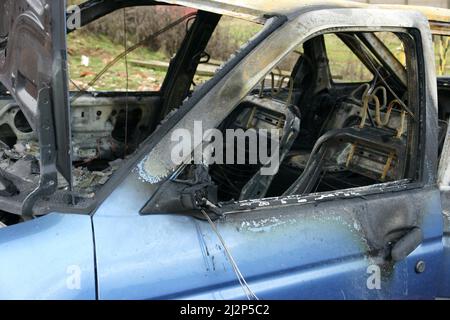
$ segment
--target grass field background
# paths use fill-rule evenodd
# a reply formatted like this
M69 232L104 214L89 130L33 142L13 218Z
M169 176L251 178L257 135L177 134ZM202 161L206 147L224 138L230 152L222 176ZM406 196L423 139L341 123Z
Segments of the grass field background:
M68 37L68 44L69 66L71 82L71 90L109 91L123 91L127 88L125 59L120 61L106 73L93 86L88 85L92 79L102 70L105 65L124 51L123 12L116 12L87 27L83 28L72 33ZM208 46L207 51L213 60L226 61L236 50L261 29L259 25L232 18L223 18ZM137 11L127 11L128 39L127 46L131 46L145 37L183 15L186 11L163 11L168 9L146 8L149 12ZM331 70L336 80L352 82L370 79L370 74L362 64L342 43L337 37L328 37L326 43L329 53ZM186 31L186 24L178 28L160 36L155 43L145 48L141 47L127 56L129 60L169 62L179 47ZM128 63L128 89L132 91L155 91L159 89L164 79L167 69L163 67L144 67ZM436 62L438 75L450 74L450 48L448 38L439 38L435 40ZM378 35L402 63L405 59L403 48L400 41L392 34L384 34ZM194 80L197 84L206 81L209 77L199 76ZM150 19L146 16L156 13L161 14L160 20ZM289 72L294 60L283 64L283 68ZM134 16L139 13L139 17Z

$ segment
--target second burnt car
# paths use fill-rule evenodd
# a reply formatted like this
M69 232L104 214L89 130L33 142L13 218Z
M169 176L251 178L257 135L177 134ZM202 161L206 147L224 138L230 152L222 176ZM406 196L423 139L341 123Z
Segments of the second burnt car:
M66 39L68 33L64 1L4 1L0 2L0 79L4 86L0 102L0 220L0 297L14 299L371 299L430 299L450 296L449 220L446 197L450 183L448 161L449 86L445 78L436 79L433 35L450 36L450 14L448 10L395 6L373 6L345 1L171 1L87 1L79 6L81 27L115 11L132 6L184 6L191 11L177 21L189 21L184 40L170 65L161 90L154 92L69 92ZM216 164L212 165L175 164L170 156L176 144L171 138L178 128L194 134L196 121L201 121L203 133L210 129L278 129L281 165L275 175L263 175L263 165ZM193 79L217 24L227 15L261 25L260 31L218 69L214 77L200 86L193 86ZM336 47L345 49L360 66L359 71L340 75ZM189 149L189 158L202 143L201 139Z

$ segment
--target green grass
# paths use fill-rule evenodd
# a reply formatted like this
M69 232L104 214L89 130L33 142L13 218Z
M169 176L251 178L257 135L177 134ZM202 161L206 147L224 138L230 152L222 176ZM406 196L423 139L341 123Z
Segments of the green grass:
M96 82L90 89L88 85L93 78L103 69L106 64L124 51L124 46L114 43L105 36L99 35L93 35L85 33L73 33L68 38L68 45L70 78L74 83L71 83L71 90L77 89L74 84L83 89L99 91L109 90L112 91L121 91L126 89L126 68L124 58L115 65ZM166 71L135 66L128 64L129 82L129 90L136 91L149 91L158 90L165 76ZM168 57L161 53L152 51L145 48L140 48L128 55L128 59L149 60L169 61ZM83 66L81 62L83 55L89 57L89 66Z
M262 29L261 25L250 22L243 20L238 20L234 18L224 16L221 20L219 26L223 29L227 30L231 36L233 40L240 45L245 43Z
M343 42L335 35L330 34L325 36L325 41L329 58L331 72L335 81L340 82L367 82L372 80L373 76L369 70L349 48L345 46ZM376 34L400 62L405 65L405 52L401 41L394 34L386 32Z
M75 33L68 36L69 67L71 82L71 91L80 88L92 91L124 91L126 87L126 71L124 58L118 62L93 85L89 86L91 81L104 67L108 63L124 51L123 45L112 42L109 38L103 35L95 35L85 32ZM327 39L327 46L330 56L330 64L335 80L355 81L368 80L371 76L364 65L347 49L342 46L342 42L333 35ZM155 91L159 90L167 71L163 69L151 69L128 64L129 91ZM251 24L244 29L241 24L236 24L231 21L224 21L234 41L244 43L256 32L258 27ZM129 61L133 59L146 61L150 60L169 61L169 57L160 52L154 52L146 48L139 48L128 55ZM386 35L383 40L400 61L404 60L403 50L398 39ZM82 66L81 61L83 55L89 57L89 66ZM196 77L194 82L199 83L206 81L208 77ZM449 71L450 57L446 62Z
M68 35L69 68L71 81L71 90L83 89L93 91L122 91L126 89L126 68L124 59L118 62L93 85L89 86L91 81L104 67L108 63L125 50L122 44L113 42L108 36L98 35L84 31L78 31ZM260 25L231 18L223 17L220 26L220 37L212 40L212 45L218 46L215 51L229 51L230 47L238 47L246 42L261 29ZM129 91L154 91L159 89L168 70L162 69L141 67L128 63ZM169 62L170 58L162 52L154 52L146 48L139 48L127 56L129 60L139 60L144 61L155 60ZM194 82L198 84L207 81L208 77L195 76ZM82 56L89 56L89 66L82 66ZM224 60L224 57L217 57L213 54L212 59L217 60ZM129 43L130 47L135 43Z

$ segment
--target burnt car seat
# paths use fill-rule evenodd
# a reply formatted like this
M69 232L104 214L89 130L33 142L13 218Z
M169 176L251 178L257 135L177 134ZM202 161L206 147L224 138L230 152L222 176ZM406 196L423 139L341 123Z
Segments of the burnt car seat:
M388 180L394 181L402 179L404 175L407 152L405 143L400 139L392 135L390 131L380 128L373 127L357 128L351 128L339 129L330 131L323 135L316 143L312 151L303 173L296 181L284 194L284 196L299 195L309 194L317 184L329 155L343 149L347 146L349 149L345 166L346 170L370 177L382 182ZM369 158L371 165L369 166L360 159Z

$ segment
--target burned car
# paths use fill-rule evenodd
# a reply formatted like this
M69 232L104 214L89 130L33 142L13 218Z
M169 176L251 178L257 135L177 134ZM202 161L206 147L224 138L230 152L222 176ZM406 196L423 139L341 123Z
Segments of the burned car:
M449 220L446 197L450 183L448 161L449 81L436 76L433 35L450 36L450 11L418 7L374 6L346 1L206 1L90 0L79 5L79 26L84 26L118 10L138 6L181 6L192 10L173 24L189 21L183 42L172 60L159 92L111 92L69 91L66 38L73 30L68 28L65 1L0 1L0 78L2 85L0 103L0 298L119 299L428 299L450 296ZM225 16L260 24L261 29L202 85L193 85L195 73L208 55L206 51L215 28ZM204 141L213 142L231 130L242 132L267 130L242 147L224 147L223 154L233 151L227 161L204 161ZM336 67L336 46L345 49L361 67L343 76ZM240 154L245 160L264 143L270 150L265 161L232 161ZM173 138L181 132L193 138L188 144ZM275 155L279 163L274 172L267 174ZM185 150L178 162L174 161L174 150ZM210 155L217 158L223 151L216 147ZM143 42L150 42L160 34L152 34Z

